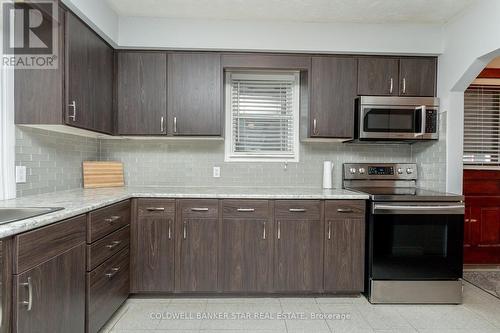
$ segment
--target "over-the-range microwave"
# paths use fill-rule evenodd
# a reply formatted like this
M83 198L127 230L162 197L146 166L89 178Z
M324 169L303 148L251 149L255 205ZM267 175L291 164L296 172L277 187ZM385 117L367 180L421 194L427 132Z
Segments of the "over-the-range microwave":
M439 109L439 99L432 97L397 97L375 96L361 96L356 99L355 106L355 118L354 141L408 141L412 142L424 140L436 140L440 137L438 133L439 129L438 113Z

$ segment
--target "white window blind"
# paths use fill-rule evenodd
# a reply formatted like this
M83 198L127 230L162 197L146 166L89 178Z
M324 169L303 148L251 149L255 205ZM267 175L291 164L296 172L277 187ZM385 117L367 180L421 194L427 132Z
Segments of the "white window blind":
M464 146L463 161L464 165L474 167L500 168L500 86L476 85L472 85L465 91L464 98Z
M226 161L233 161L241 160L248 161L256 160L261 161L265 160L274 161L293 161L298 159L299 83L299 73L284 73L270 72L266 73L236 72L227 72L226 77L226 127L229 138L226 139Z

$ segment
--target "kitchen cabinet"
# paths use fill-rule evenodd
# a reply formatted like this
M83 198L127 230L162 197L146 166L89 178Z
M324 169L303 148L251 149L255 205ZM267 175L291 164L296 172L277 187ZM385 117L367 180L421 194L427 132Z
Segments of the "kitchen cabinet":
M322 57L312 57L311 80L309 129L310 137L335 138L349 138L353 136L354 122L354 102L357 95L357 60L353 57L344 57L322 56Z
M429 96L431 97L436 95L436 80L437 62L436 58L401 58L399 65L399 83L400 85L399 90L401 96Z
M121 135L159 135L166 134L167 108L167 55L163 52L144 52L122 51L117 53L117 70L116 74L117 90L117 132Z
M222 136L222 75L220 54L214 53L170 53L168 57L167 83L168 91L167 97L168 113L168 132L176 136Z
M214 199L186 199L177 201L177 215L176 236L177 240L176 247L176 262L175 267L177 268L176 283L176 291L183 292L213 292L217 291L218 285L218 256L219 234L219 201Z
M365 241L365 201L347 201L325 201L325 221L324 276L324 291L336 293L358 293L364 291Z
M222 200L222 229L220 259L220 278L221 290L225 292L268 292L272 290L273 278L273 225L271 204L266 200Z
M132 253L131 260L133 268L131 286L132 292L174 292L174 238L175 232L174 228L175 216L175 200L163 199L142 199L137 199L137 217L132 220L132 224L133 240L131 248Z
M73 126L99 132L109 133L113 132L113 107L112 103L113 97L113 49L77 17L72 12L67 12L66 19L65 41L66 53L66 65L65 72L66 76L67 110L65 119L67 124Z
M437 59L433 57L360 57L358 61L358 95L391 96L421 96L423 97L436 95L436 87Z
M13 318L14 332L22 333L41 332L84 332L85 324L85 215L77 217L18 235L14 236L14 246L16 250L14 254L13 297L14 306Z
M399 58L375 57L361 57L358 61L358 95L398 96L399 92Z
M85 246L82 244L15 277L14 299L17 307L14 313L15 317L16 332L23 333L84 332L85 322L85 264Z
M323 202L318 200L277 200L275 204L275 265L274 292L321 292L323 283Z
M13 304L12 299L12 289L13 277L12 273L13 245L12 238L8 238L0 239L0 333L12 333L12 308Z

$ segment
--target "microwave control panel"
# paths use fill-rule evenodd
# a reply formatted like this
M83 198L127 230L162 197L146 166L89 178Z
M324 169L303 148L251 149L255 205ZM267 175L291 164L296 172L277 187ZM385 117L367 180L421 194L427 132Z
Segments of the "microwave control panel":
M426 111L426 124L425 132L428 133L436 133L438 124L437 123L437 110L429 109L427 110Z

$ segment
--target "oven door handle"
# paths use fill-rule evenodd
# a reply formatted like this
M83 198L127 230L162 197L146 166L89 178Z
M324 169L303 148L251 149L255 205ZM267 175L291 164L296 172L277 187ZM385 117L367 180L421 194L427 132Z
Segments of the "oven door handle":
M419 214L425 215L434 214L444 214L457 215L464 214L465 210L464 204L460 204L422 205L407 205L385 204L374 204L372 210L373 214Z

